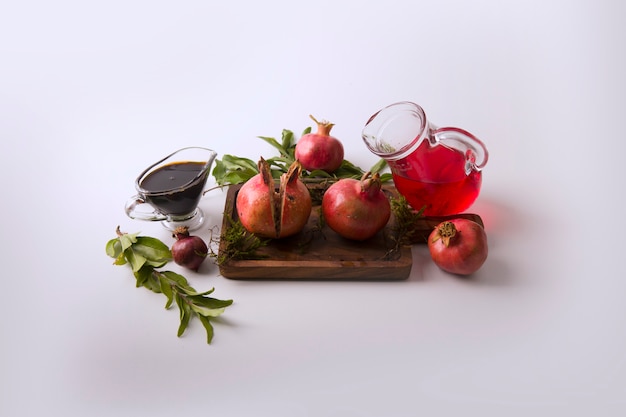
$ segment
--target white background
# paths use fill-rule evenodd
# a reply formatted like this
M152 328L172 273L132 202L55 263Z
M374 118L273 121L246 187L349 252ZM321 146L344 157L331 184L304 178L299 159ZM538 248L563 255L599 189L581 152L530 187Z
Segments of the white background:
M626 109L625 6L617 0L575 1L274 1L23 1L0 4L0 96L2 260L0 315L0 416L131 416L212 415L235 416L620 416L626 413L626 278L624 274L623 163L626 148L622 126ZM279 136L283 127L298 132L310 125L309 114L335 122L334 134L344 142L347 159L365 168L376 162L359 137L364 122L378 108L401 99L421 103L433 123L463 127L483 139L490 151L480 198L471 210L483 216L489 238L490 258L472 279L460 279L437 270L423 247L415 246L412 275L403 282L279 282L234 281L219 276L216 266L207 261L198 273L183 272L196 289L216 288L214 296L236 300L216 324L214 342L206 346L204 330L195 320L181 339L177 338L178 310L164 310L165 297L135 286L130 270L112 265L103 248L116 229L170 238L159 224L129 220L122 208L134 191L133 180L144 167L179 147L197 145L253 159L275 152L255 136ZM211 224L220 224L224 194L217 191L201 201Z

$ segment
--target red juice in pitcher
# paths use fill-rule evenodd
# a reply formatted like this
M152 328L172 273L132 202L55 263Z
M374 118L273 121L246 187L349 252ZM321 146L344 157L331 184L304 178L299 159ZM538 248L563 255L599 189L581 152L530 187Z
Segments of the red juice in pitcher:
M390 167L395 185L399 193L404 196L413 209L420 210L427 216L441 216L458 214L469 208L479 195L482 181L482 169L488 161L488 152L483 142L466 130L455 127L437 127L429 122L423 109L417 104L404 100L385 107L372 115L366 123L362 131L362 139L370 151L384 159Z
M481 186L482 176L480 171L472 170L467 174L465 170L467 157L461 152L441 144L433 146L425 139L414 152L399 161L388 161L392 169L393 178L396 188L406 199L409 204L416 210L424 209L424 215L431 216L458 214L471 206L478 196Z

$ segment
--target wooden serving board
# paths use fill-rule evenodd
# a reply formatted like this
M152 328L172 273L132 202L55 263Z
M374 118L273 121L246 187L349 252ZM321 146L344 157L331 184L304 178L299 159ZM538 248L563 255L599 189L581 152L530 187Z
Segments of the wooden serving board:
M257 250L257 259L232 259L221 263L219 267L222 276L233 279L306 280L402 280L409 277L412 266L412 258L411 247L407 245L397 246L393 236L393 227L395 223L393 215L386 227L374 237L362 242L353 241L343 238L326 226L319 228L319 205L314 205L310 218L303 231L294 236L281 239L269 240L267 245ZM234 185L229 187L226 199L219 249L220 255L224 254L225 244L224 233L231 227L230 219L237 221L236 196L241 186ZM418 226L413 243L423 243L433 227L446 218L425 218ZM473 219L482 224L482 220L476 215L462 215ZM385 187L386 193L395 193L395 187Z

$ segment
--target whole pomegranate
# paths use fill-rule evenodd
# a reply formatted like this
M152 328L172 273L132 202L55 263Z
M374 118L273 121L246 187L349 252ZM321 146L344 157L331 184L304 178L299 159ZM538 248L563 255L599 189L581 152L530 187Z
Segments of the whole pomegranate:
M317 132L303 135L296 144L295 151L295 158L301 163L303 168L309 171L318 170L322 170L331 173L337 170L342 164L344 157L344 149L342 143L334 137L329 135L334 124L325 121L319 122L310 114L310 118L317 124Z
M297 161L292 164L287 173L281 175L279 185L277 190L268 163L261 157L258 164L260 173L250 179L242 186L237 195L236 200L237 213L242 224L247 231L262 237L277 239L294 235L303 229L309 218L312 208L312 201L308 189L300 179L301 165Z
M208 248L205 242L199 236L190 236L188 227L184 226L179 226L174 231L173 236L176 240L171 248L172 257L176 264L183 266L194 271L197 271L208 255Z
M359 180L347 178L341 179L326 190L322 199L322 212L325 223L338 234L348 239L361 241L372 237L382 229L387 223L391 214L390 202L381 189L380 174L367 172Z
M468 219L456 218L441 223L433 229L428 239L428 247L431 256L436 265L445 271L455 274L462 275L468 275L473 273L481 267L487 258L488 252L487 237L483 227L479 224Z

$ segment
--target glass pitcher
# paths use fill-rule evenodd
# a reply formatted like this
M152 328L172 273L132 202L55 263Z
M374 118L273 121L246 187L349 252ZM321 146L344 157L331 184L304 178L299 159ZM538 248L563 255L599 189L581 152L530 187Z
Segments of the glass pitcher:
M488 161L488 153L484 144L476 137L463 129L452 127L439 128L429 122L423 109L415 103L405 101L392 104L378 111L369 118L362 131L362 138L370 151L386 160L391 170L395 186L399 192L415 210L422 210L425 216L438 216L458 214L469 208L477 198L482 184L482 169Z

